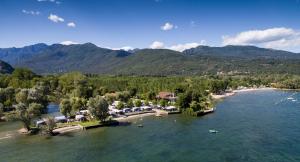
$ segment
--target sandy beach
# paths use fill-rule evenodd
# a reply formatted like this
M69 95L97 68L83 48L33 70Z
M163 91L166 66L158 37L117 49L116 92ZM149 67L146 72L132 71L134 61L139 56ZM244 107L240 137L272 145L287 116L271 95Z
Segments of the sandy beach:
M227 93L220 95L211 94L212 98L215 99L221 99L231 96L235 95L236 93L245 92L255 91L262 90L274 90L277 88L273 88L266 87L262 88L248 88L235 90L231 91L233 92Z

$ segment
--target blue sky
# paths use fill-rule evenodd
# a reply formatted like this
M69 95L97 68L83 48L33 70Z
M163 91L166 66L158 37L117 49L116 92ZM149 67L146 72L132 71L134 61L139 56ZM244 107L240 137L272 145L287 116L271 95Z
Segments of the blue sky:
M157 48L168 48L176 50L181 50L203 44L213 46L221 46L230 44L239 45L253 45L270 48L281 49L300 52L300 4L299 0L205 0L95 0L0 0L0 48L16 46L17 47L43 42L49 44L58 43L66 41L77 43L91 42L101 47L118 48L125 47L144 48L148 47Z

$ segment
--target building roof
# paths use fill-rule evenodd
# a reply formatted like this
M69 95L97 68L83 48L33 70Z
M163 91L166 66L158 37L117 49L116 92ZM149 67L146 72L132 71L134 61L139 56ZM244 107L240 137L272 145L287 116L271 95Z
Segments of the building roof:
M159 92L159 95L158 93L157 98L162 99L168 100L172 100L176 99L175 94L176 93L168 92Z

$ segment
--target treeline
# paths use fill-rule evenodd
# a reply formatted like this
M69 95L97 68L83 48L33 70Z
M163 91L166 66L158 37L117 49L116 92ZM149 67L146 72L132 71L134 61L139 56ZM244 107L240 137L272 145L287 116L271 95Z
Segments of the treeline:
M140 105L137 101L145 99L146 103L151 101L165 106L170 104L163 100L157 100L156 95L162 91L167 91L175 93L178 98L176 104L177 107L189 114L206 109L213 106L213 102L210 97L210 93L221 94L227 90L234 89L241 87L258 87L262 86L292 89L300 89L300 77L295 75L258 75L254 76L244 75L213 75L195 76L191 77L187 76L151 77L143 76L111 76L87 75L77 72L68 73L61 75L54 75L40 76L27 69L17 69L10 75L0 75L0 117L7 113L11 118L22 120L26 123L30 123L31 119L41 114L46 112L46 107L49 102L60 103L62 112L67 115L71 115L80 110L89 106L88 101L92 102L94 97L95 100L100 96L104 97L105 101L109 104L116 100L121 101L121 104L117 106L121 109L125 105L129 106ZM94 101L95 105L98 101Z

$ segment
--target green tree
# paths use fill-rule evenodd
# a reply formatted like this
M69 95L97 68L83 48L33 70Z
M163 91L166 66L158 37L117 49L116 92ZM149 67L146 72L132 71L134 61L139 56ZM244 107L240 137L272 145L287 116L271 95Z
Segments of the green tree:
M200 104L196 101L192 101L190 105L190 108L193 109L194 112L201 110L201 108Z
M147 93L147 99L150 100L154 100L156 97L156 93L153 91L151 91Z
M134 104L137 108L138 107L142 106L142 103L140 99L136 99L138 100L135 100Z
M72 111L73 113L83 109L85 106L86 100L83 98L74 97L71 99Z
M29 90L27 89L21 89L20 92L19 91L16 95L16 102L18 103L22 103L27 104L28 102L28 96Z
M71 101L68 99L62 99L62 101L60 103L60 111L63 115L67 117L67 116L71 114L72 108Z
M129 99L127 103L127 106L130 108L134 107L134 104L132 99Z
M121 108L122 110L125 106L123 102L121 100L116 107L116 108L120 110Z
M0 105L0 118L5 114L3 114L4 110L4 106L1 102ZM0 119L0 120L1 120L2 119Z
M105 122L106 118L109 116L108 111L109 111L108 106L109 106L107 101L102 97L101 96L97 96L94 98L90 98L87 104L88 108L89 112L90 110L91 115L95 117L101 121L101 122Z
M147 106L151 105L150 104L148 100L146 100L144 104Z
M161 100L160 101L160 106L164 107L167 106L167 101L163 99Z
M31 128L30 127L32 119L35 117L40 116L40 112L36 110L38 106L34 104L31 104L29 108L24 103L20 103L14 106L16 110L14 114L12 115L14 116L10 116L10 119L22 121L24 127L28 132Z

